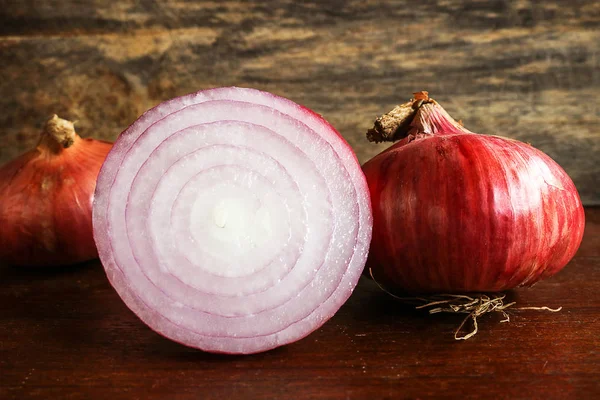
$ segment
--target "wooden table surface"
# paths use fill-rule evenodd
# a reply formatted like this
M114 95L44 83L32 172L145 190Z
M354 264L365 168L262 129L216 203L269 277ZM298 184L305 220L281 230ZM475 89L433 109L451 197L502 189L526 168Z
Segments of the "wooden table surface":
M405 0L251 0L245 1L109 0L0 0L0 164L35 145L43 122L54 113L76 121L79 134L112 140L147 108L178 95L217 86L250 86L285 96L322 114L344 135L363 163L385 147L368 143L364 136L376 116L407 100L413 91L426 90L474 132L504 135L531 143L557 160L574 180L585 204L600 204L599 119L600 1L576 0L558 2L455 0L412 2ZM463 318L459 315L427 315L395 302L367 279L362 279L352 297L326 325L300 342L262 354L243 357L211 355L170 342L151 331L128 310L110 286L98 261L71 268L48 271L0 267L0 399L305 399L491 398L600 399L600 208L588 208L585 240L577 256L563 272L531 289L519 289L508 295L522 306L563 306L562 312L512 311L510 324L495 316L482 317L478 335L468 341L456 342L452 334Z
M529 289L518 289L507 296L522 306L564 307L561 312L511 311L511 323L502 323L494 316L481 317L479 334L470 340L456 342L452 333L463 317L455 315L427 315L401 305L380 291L371 281L363 279L350 299L333 318L317 331L299 342L261 354L246 356L212 355L176 344L151 331L129 311L109 284L98 261L76 267L49 271L0 267L0 399L392 399L404 398L569 399L592 399L600 397L600 208L587 208L586 214L587 225L583 243L577 255L561 273Z

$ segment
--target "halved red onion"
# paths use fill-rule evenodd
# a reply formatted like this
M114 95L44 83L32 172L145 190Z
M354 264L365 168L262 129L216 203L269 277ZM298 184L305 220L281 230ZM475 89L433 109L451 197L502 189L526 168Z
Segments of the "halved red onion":
M203 91L168 101L145 113L119 137L104 164L98 178L93 214L95 240L109 280L127 305L151 328L172 340L211 352L234 353L256 353L293 342L316 330L336 312L351 294L364 267L371 238L372 220L368 188L359 164L352 150L335 129L317 114L289 100L261 91L239 88L223 88Z

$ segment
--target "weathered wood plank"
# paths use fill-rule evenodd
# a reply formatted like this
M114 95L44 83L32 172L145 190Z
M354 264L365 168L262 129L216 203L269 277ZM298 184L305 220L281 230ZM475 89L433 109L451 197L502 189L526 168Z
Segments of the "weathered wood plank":
M544 2L530 1L332 1L175 1L9 1L0 6L0 142L0 163L34 145L39 127L52 112L75 120L82 135L113 139L143 111L165 99L204 88L229 85L250 86L280 94L321 112L347 138L363 162L385 147L368 144L363 136L375 116L410 97L412 91L425 89L471 130L509 136L532 143L556 159L571 174L586 204L600 203L600 28L600 3L593 1Z

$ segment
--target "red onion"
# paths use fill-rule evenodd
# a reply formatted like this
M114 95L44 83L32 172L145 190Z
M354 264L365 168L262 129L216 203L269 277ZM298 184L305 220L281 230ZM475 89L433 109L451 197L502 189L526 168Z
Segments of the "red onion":
M547 155L527 144L503 137L475 134L467 130L449 116L438 103L428 98L427 92L420 92L409 102L400 106L377 120L375 128L367 132L371 141L403 139L362 166L370 188L374 219L373 236L368 263L375 280L387 288L412 292L459 292L502 291L522 285L530 285L559 271L574 255L582 239L584 227L584 212L575 186L563 169Z
M89 138L83 139L76 134L73 123L55 116L46 123L36 147L0 167L0 260L19 266L36 266L41 267L73 264L96 258L97 252L92 233L92 199L98 173L106 155L111 147L110 143Z
M111 283L128 306L151 328L172 340L210 352L233 353L256 353L296 341L314 331L332 316L351 294L364 267L371 235L372 221L367 184L353 151L333 127L317 114L286 99L253 89L223 88L200 92L168 101L145 113L118 138L99 175L94 206L94 232L101 260Z

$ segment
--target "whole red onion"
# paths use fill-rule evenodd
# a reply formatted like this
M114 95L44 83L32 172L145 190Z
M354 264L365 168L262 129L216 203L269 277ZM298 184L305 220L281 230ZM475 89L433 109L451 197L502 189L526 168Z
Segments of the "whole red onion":
M572 181L562 168L548 156L530 145L507 138L472 133L451 118L439 104L428 97L427 92L418 92L411 101L396 108L376 121L375 127L366 134L371 141L401 140L363 165L371 194L374 223L372 241L367 265L378 282L387 288L412 292L454 292L501 291L524 285L529 286L556 273L566 265L579 247L584 232L584 212L578 193Z
M68 265L92 259L98 256L92 233L92 201L98 173L103 162L113 144L89 138L83 139L76 134L73 123L55 116L46 123L36 147L0 167L0 260L14 265L25 266L45 266Z

